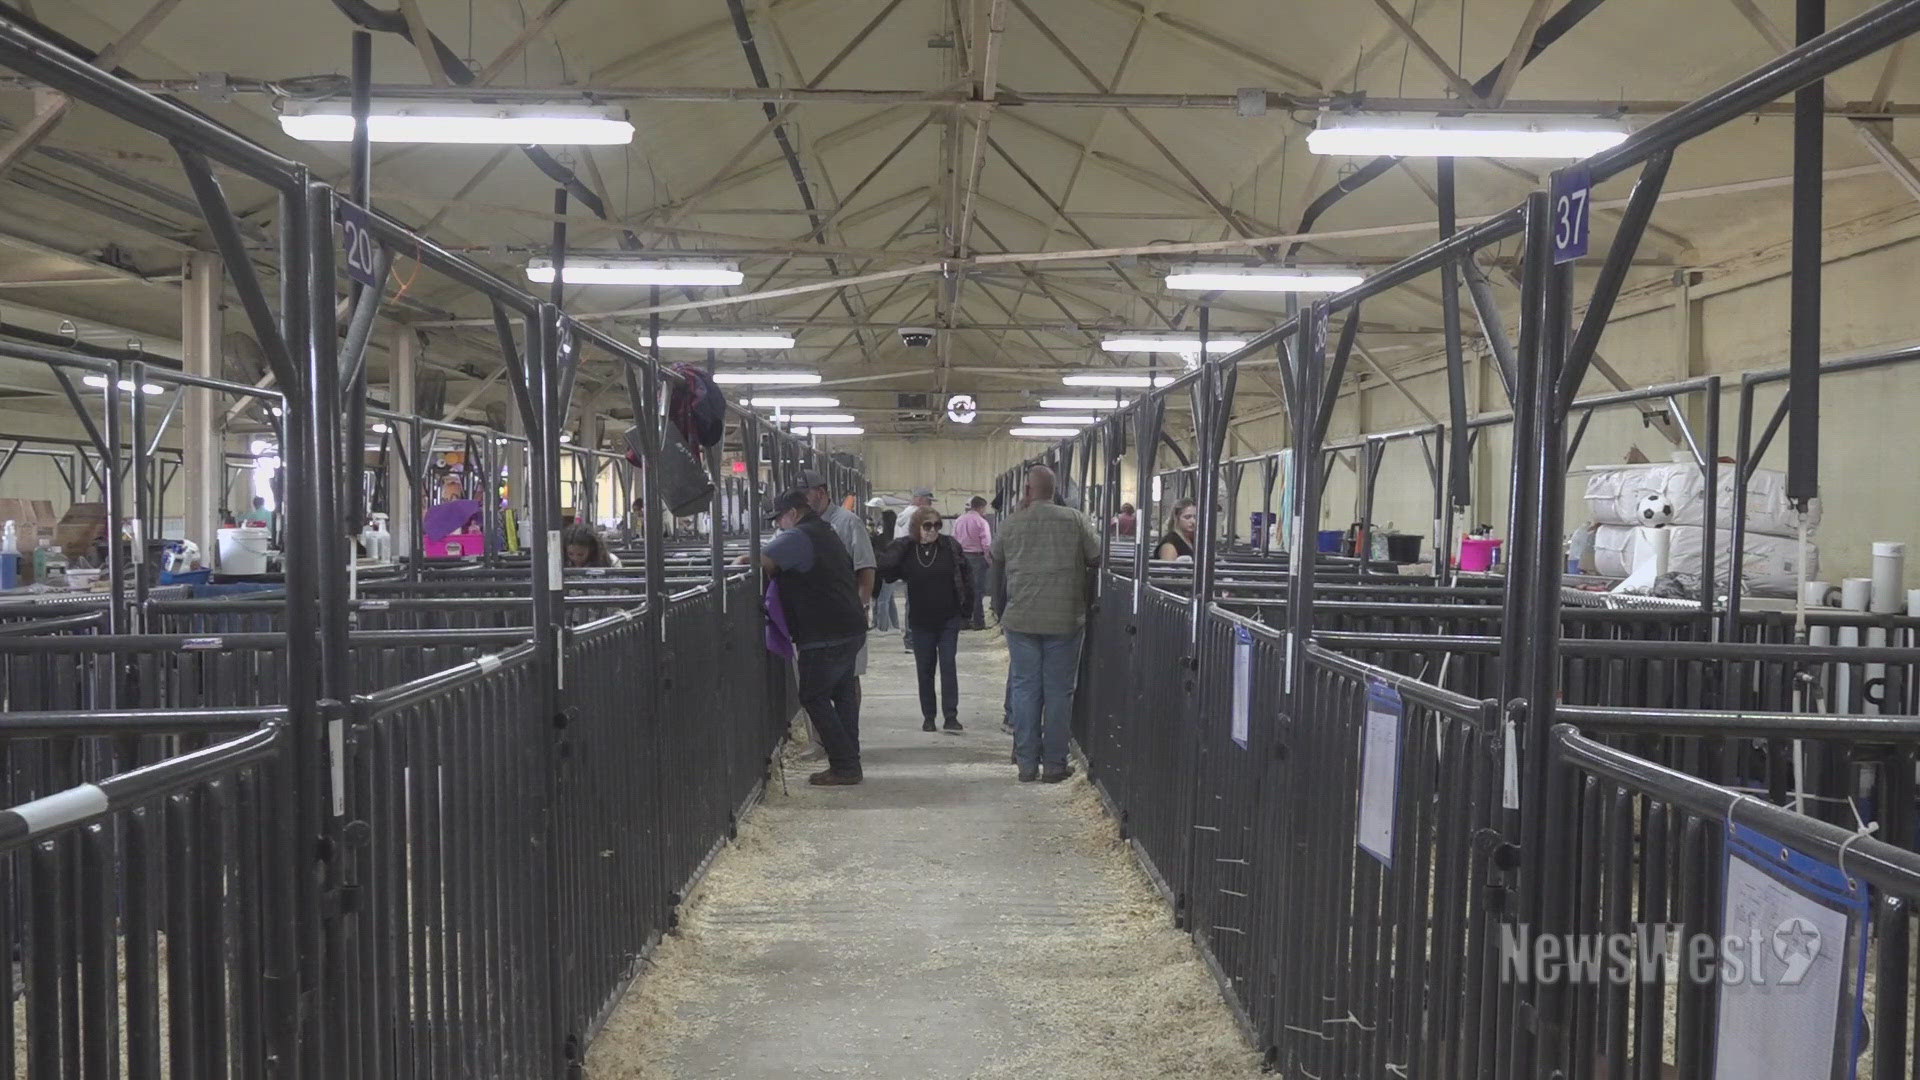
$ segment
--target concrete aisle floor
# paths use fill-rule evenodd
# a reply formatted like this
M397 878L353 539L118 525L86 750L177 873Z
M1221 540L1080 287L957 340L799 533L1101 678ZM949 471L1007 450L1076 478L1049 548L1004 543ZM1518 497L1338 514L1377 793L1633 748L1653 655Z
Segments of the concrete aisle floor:
M588 1056L590 1080L810 1077L977 1078L1253 1077L1259 1075L1208 972L1129 856L1083 776L1061 785L1016 784L999 720L1007 652L997 631L961 635L962 735L922 733L912 661L896 633L872 635L862 721L866 782L857 788L820 789L804 783L811 765L791 765L719 859L645 976L631 990Z

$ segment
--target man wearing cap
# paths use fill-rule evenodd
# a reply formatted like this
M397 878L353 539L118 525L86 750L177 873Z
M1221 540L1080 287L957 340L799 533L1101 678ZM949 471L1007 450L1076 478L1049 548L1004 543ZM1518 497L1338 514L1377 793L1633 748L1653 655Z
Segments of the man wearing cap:
M871 611L871 603L876 584L877 563L870 536L862 519L831 499L826 478L814 470L801 470L797 485L808 490L809 504L834 531L851 558L858 590L864 611ZM864 676L868 665L867 643L864 636L855 662L856 696L862 691L858 679Z
M902 512L898 517L894 536L895 540L910 536L912 532L911 525L915 509L933 507L934 501L932 489L925 487L914 488L911 494L911 508ZM903 644L907 652L913 652L911 631L903 629L909 625L907 620L910 615L910 603L903 594L903 610L902 614Z
M835 532L812 507L810 488L793 488L775 498L768 515L782 531L767 543L761 552L761 567L769 581L777 582L791 637L797 650L798 695L828 756L828 768L809 777L810 784L841 787L862 782L859 736L859 685L855 667L866 639L866 611L853 570L853 560Z

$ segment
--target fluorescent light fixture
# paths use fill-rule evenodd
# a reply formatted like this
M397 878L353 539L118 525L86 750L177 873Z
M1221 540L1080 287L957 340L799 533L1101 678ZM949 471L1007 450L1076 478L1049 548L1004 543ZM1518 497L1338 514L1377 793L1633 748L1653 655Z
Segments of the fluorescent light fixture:
M384 143L622 145L632 142L635 130L621 109L570 105L501 105L412 100L374 101L367 120L369 141ZM352 140L355 125L349 101L288 101L278 120L289 137L314 142L344 142Z
M1101 344L1103 350L1109 352L1193 353L1200 351L1201 344L1199 337L1171 336L1132 336L1105 339ZM1229 353L1247 344L1243 338L1210 338L1206 346L1208 353Z
M1146 388L1150 386L1163 387L1170 384L1178 376L1170 374L1153 376L1147 374L1091 372L1064 376L1062 380L1064 385L1121 388Z
M1324 117L1306 139L1310 152L1321 155L1434 157L1438 156L1534 159L1581 159L1622 143L1630 133L1625 124L1606 120L1565 118L1529 119L1514 117L1329 116Z
M570 259L566 261L561 273L565 284L592 285L733 286L744 282L744 274L733 263L698 260L674 260ZM551 258L537 258L529 261L526 273L529 280L536 283L551 284L555 277Z
M756 385L812 385L822 382L822 376L816 373L785 371L767 371L738 370L716 372L712 377L717 384Z
M1045 426L1086 426L1096 422L1097 417L1089 415L1056 414L1044 415L1030 415L1022 417L1022 424Z
M107 385L107 377L99 375L85 375L82 379L83 384L93 388L105 389ZM142 392L148 395L158 395L164 392L164 388L158 385L150 383L144 383L140 388ZM135 384L128 380L119 380L118 387L121 391L132 392L135 388Z
M796 343L793 336L772 330L699 333L662 333L657 341L660 348L718 349L760 349L781 350L794 348ZM647 345L652 339L642 334L639 341Z
M748 398L746 404L753 407L784 409L805 408L835 408L841 405L840 399L831 397L791 396L758 396Z
M852 424L856 419L850 414L812 413L810 414L794 414L784 418L789 422L808 425L831 425Z
M1120 402L1102 398L1057 398L1040 400L1037 405L1044 409L1069 410L1078 412L1112 410L1121 407Z
M795 434L811 436L849 436L862 435L866 432L863 426L828 426L798 427L791 429Z
M1319 293L1336 293L1361 285L1366 275L1354 270L1331 268L1295 268L1192 265L1174 268L1165 279L1165 287L1176 290Z
M1016 437L1029 438L1045 438L1052 439L1072 437L1080 433L1080 429L1071 427L1049 427L1025 426L1011 428L1009 434Z

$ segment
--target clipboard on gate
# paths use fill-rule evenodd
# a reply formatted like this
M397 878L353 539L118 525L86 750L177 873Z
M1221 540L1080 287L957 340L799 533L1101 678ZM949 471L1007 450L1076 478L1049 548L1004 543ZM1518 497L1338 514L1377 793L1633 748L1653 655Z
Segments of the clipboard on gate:
M1761 1076L1855 1078L1865 1033L1864 996L1871 898L1866 884L1841 869L1747 826L1727 822L1722 867L1721 943L1727 954L1735 951L1735 942L1744 943L1743 970L1721 968L1714 1045L1715 1080Z

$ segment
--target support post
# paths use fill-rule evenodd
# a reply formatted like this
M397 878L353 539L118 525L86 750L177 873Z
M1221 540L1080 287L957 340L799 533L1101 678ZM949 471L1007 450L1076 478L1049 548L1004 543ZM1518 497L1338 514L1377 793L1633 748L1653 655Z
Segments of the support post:
M404 553L409 561L411 575L417 575L419 568L420 521L423 500L408 472L416 471L420 445L417 422L395 422L391 436L397 441L404 440L405 466L389 466L387 511L393 551L398 554ZM416 416L416 373L420 340L410 327L395 327L389 348L388 391L389 411L408 417ZM488 499L497 504L498 471L488 477Z
M185 537L198 546L210 567L215 557L220 514L225 507L225 458L224 414L217 391L182 386L176 392L184 397L181 444L186 479L184 526ZM220 378L224 324L224 270L218 255L195 252L184 260L182 290L182 360L185 373L205 378Z

